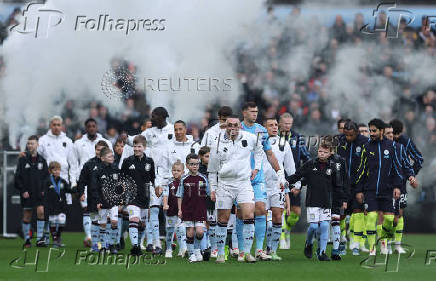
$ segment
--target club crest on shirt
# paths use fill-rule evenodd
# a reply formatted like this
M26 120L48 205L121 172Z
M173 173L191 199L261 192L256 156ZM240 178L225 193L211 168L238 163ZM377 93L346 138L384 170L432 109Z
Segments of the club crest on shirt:
M114 180L118 180L118 174L113 174L112 176Z
M341 163L336 163L336 170L339 171L340 171L341 167Z
M202 181L199 181L198 183L199 187L204 187L205 185L206 184Z
M291 144L293 148L295 148L297 144L297 140L295 139L293 139Z
M38 166L37 166L39 170L42 170L43 168L43 163L38 163Z
M384 149L384 154L387 155L389 155L389 151L386 149L385 151Z
M331 175L332 171L329 167L326 171L327 176L328 175Z
M146 163L145 165L145 169L147 172L150 171L151 167L151 164L150 163Z
M361 147L359 146L356 147L356 152L359 153L361 152Z

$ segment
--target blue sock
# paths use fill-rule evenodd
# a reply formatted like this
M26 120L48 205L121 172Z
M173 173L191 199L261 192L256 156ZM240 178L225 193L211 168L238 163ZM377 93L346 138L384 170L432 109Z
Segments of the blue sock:
M243 251L244 245L244 241L243 232L244 224L242 219L236 218L236 230L238 243L238 247L240 251Z
M307 243L310 245L314 244L313 243L313 239L315 234L318 229L318 223L310 223L309 227L307 231L307 235L306 242Z
M274 224L272 225L271 236L271 248L272 252L276 253L279 243L282 230L282 224Z
M200 236L200 240L195 234L194 239L194 250L199 250L203 248L201 248L202 246L202 239L204 238L204 234L201 238Z
M208 248L208 244L207 229L205 226L203 229L203 235L202 239L200 243L200 249L203 250L207 249Z
M267 247L271 249L272 245L272 240L271 242L272 236L272 232L273 224L271 220L269 221L267 221L267 230L266 239Z
M37 220L37 240L41 240L44 234L44 227L45 221L43 220Z
M46 241L47 245L50 241L50 223L49 221L45 221L44 228L44 237Z
M256 246L256 250L262 250L266 233L266 216L264 215L262 216L256 216L255 219L255 228Z
M180 250L181 249L187 249L186 236L186 228L182 226L178 226L176 229L177 238L178 240Z
M212 251L216 249L217 248L216 241L216 222L210 222L209 231L208 230L209 235L209 239Z
M106 233L106 227L104 227L100 226L99 235L99 240L101 244L101 247L104 248L106 247L106 239L107 241L106 235L107 231Z
M99 225L97 221L91 223L91 240L93 245L97 245L97 243L99 239Z
M247 219L242 222L244 222L243 226L244 248L244 253L246 254L250 254L253 241L255 233L255 230L254 219Z
M239 238L237 233L237 229L236 225L235 225L232 230L232 248L234 249L239 248L239 242L238 238ZM242 225L243 227L243 224Z
M116 245L118 241L118 228L116 227L111 227L110 243L108 244L115 245Z
M119 214L118 217L118 222L117 227L118 233L117 237L118 239L117 244L120 244L121 235L123 234L123 228L122 230L123 224L123 216Z
M153 242L153 232L151 220L149 217L146 220L146 228L145 232L147 245L151 244L152 246Z
M324 221L320 222L320 253L321 253L325 252L328 240L329 233L330 221Z
M191 237L187 237L186 240L188 253L190 257L194 252L194 237L190 238Z
M138 222L133 222L133 221L129 223L129 235L132 246L136 246L138 245L140 241L138 241Z
M83 227L86 237L87 238L91 238L91 219L88 212L83 214L83 219L82 224L83 222Z
M22 228L23 232L24 240L26 240L30 239L30 235L29 234L31 226L31 225L32 224L28 223L23 222L22 224Z
M160 247L159 232L159 217L158 219L159 213L159 208L155 207L154 207L150 209L150 219L152 226L152 233L153 241L156 245L156 246Z
M217 224L216 231L216 239L217 243L218 255L223 256L225 255L225 249L224 251L227 234L227 223L222 223L218 222Z
M166 230L166 249L168 250L172 250L172 245L173 239L175 228L173 227L167 227Z
M339 249L341 232L340 226L340 222L338 221L334 221L332 222L333 238L333 243L332 252L333 254L337 254Z

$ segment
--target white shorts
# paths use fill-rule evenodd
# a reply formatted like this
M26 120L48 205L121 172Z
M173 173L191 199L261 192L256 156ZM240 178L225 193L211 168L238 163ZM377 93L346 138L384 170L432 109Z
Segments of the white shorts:
M330 221L331 219L331 209L327 209L316 207L307 207L307 219L308 223L315 223L323 221Z
M149 209L146 209L140 208L140 221L144 222L144 224L148 221L149 215ZM129 218L130 220L130 216L129 214Z
M81 206L82 208L86 208L87 206L87 186L85 186L84 190L84 194L85 198L84 201L80 201Z
M216 210L216 209L212 210L207 210L207 221L210 222L215 222L217 221Z
M184 221L183 223L185 226L186 227L206 227L205 221Z
M232 186L228 186L223 184L218 184L216 191L216 209L224 209L228 210L232 208L234 202L236 201L237 204L250 203L254 204L254 195L253 188L250 182L245 182L247 183L242 183L236 188Z
M109 209L100 209L99 212L99 221L98 219L99 224L106 224L107 222L107 218L109 217L111 221L118 221L118 206L115 206Z
M49 222L52 223L65 224L66 220L66 215L63 213L61 213L57 215L50 215L49 218Z
M147 219L148 215L148 209L141 209L140 207L133 205L128 205L126 209L129 215L129 220L131 220L133 218L137 218L141 220L141 221L145 221Z
M182 223L181 219L177 216L170 216L168 217L167 215L166 220L166 228L171 227L179 227Z
M150 199L149 206L161 206L162 204L163 196L157 197L155 193L155 189L154 186L150 186Z
M280 208L284 209L285 205L285 194L282 192L278 193L276 193L272 195L268 195L266 203L266 209L268 210L272 208Z

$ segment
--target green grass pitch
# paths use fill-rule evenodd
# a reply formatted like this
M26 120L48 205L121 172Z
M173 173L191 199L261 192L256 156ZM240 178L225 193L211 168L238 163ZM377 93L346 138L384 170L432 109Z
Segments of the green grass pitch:
M406 234L403 242L414 248L415 254L409 258L402 255L398 264L398 272L385 272L384 257L378 256L377 260L381 265L371 268L374 262L366 261L366 268L360 264L367 256L351 256L350 251L340 262L320 262L315 259L307 260L303 255L304 234L293 234L291 241L291 250L279 250L279 255L283 257L283 262L258 262L254 264L239 263L233 259L228 260L225 264L217 264L213 261L190 264L187 259L175 258L166 261L163 257L150 260L150 256L126 268L124 261L129 249L124 250L125 256L119 256L116 265L100 264L93 265L89 263L97 262L97 256L84 259L85 253L77 251L83 250L82 241L83 233L65 233L62 240L66 245L64 255L59 257L60 251L52 250L49 258L49 249L40 249L37 264L35 266L36 246L24 252L21 248L23 241L19 239L0 239L0 280L57 280L103 280L107 281L118 280L254 280L349 280L357 281L410 280L436 280L436 235ZM397 254L389 257L388 271L395 271L398 258ZM431 264L426 265L427 253ZM80 264L75 264L77 259L82 259ZM24 265L24 255L27 259ZM47 270L48 264L48 272L37 272ZM433 249L435 252L426 252ZM432 261L431 256L435 257Z

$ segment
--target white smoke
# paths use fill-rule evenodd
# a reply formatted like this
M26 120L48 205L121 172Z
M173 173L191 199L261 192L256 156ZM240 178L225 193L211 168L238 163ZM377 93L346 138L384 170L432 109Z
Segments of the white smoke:
M59 0L47 2L43 8L59 10L63 13L64 19L59 25L50 29L46 39L12 32L4 43L1 53L5 57L6 73L0 82L1 92L0 97L5 103L5 122L9 124L9 137L11 146L15 146L17 137L35 133L39 118L59 114L60 109L56 104L66 99L85 100L99 100L113 112L122 110L122 103L114 99L109 99L101 93L100 83L105 72L109 71L111 58L118 57L131 61L138 67L137 76L137 87L144 89L144 78L148 77L156 80L161 77L183 78L232 78L231 91L199 92L195 90L174 93L168 92L147 93L147 98L152 106L165 106L169 108L171 118L189 120L201 118L206 104L218 99L231 103L235 101L239 93L236 75L225 51L233 49L236 40L244 38L244 29L259 15L262 4L262 0L236 1L226 0L209 2L197 0L181 1L114 1ZM113 19L165 19L163 31L135 31L126 35L124 31L75 31L76 17L81 16L94 19L107 14Z

